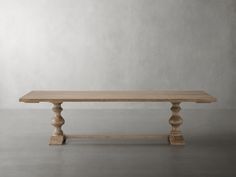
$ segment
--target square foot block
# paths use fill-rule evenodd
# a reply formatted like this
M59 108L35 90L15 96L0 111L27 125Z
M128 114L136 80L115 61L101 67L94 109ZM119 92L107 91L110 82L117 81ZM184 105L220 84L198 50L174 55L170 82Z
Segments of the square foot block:
M185 144L184 139L182 135L174 135L176 136L172 135L169 135L168 140L169 138L169 143L172 145L184 145Z
M59 136L51 136L50 140L49 141L49 145L60 145L64 144L66 139L65 136L61 135Z

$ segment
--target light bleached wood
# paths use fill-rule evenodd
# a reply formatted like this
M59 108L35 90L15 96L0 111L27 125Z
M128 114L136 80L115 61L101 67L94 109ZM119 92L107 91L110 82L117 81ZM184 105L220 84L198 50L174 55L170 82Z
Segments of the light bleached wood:
M58 144L62 144L66 141L66 136L64 135L61 127L64 123L64 120L61 114L62 109L61 104L64 102L170 102L172 103L171 112L172 110L172 115L169 120L172 127L172 129L168 137L168 139L171 145L184 145L184 139L182 133L179 128L183 121L179 114L180 108L180 103L183 102L210 103L216 101L216 98L215 98L203 91L32 91L20 98L19 101L29 103L50 102L54 104L53 110L55 114L52 124L55 128L50 140L49 144L55 145ZM67 138L94 139L155 139L161 136L159 135L75 135L69 136L68 134Z
M203 91L32 91L20 98L21 103L22 102L34 103L41 102L51 102L55 103L66 102L191 102L204 103L208 103L216 101L216 99Z
M68 139L72 138L73 139L85 139L102 140L114 140L112 139L121 140L140 140L144 139L145 140L149 140L168 139L168 135L156 134L83 134L79 135L78 134L74 135L66 135L67 140Z
M171 123L172 128L169 136L169 140L170 144L175 145L184 145L184 139L182 133L180 129L180 126L183 122L183 120L179 114L180 110L181 110L180 103L181 102L172 102L172 108L171 106L172 115L169 120L170 125Z
M62 128L61 128L64 123L64 120L62 116L61 115L62 110L63 110L61 106L62 103L54 103L54 105L52 109L55 114L55 116L52 121L52 125L55 127L49 142L50 145L60 145L64 143L65 139L64 132L63 134Z
M49 141L49 145L60 145L64 144L66 140L65 136L61 135L57 135L59 136L51 136Z

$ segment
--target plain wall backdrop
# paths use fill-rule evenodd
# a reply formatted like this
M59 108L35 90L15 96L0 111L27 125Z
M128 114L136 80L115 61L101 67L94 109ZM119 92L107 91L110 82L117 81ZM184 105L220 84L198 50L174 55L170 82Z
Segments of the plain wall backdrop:
M0 0L0 108L48 108L47 104L24 104L18 102L19 97L31 90L51 89L62 90L147 90L205 90L218 98L218 103L203 105L188 104L188 107L215 108L236 108L236 24L236 0L230 0L49 0ZM72 104L66 104L68 108L95 107L133 108L138 107L167 107L162 103L139 104L123 103L105 104L87 103L76 103Z

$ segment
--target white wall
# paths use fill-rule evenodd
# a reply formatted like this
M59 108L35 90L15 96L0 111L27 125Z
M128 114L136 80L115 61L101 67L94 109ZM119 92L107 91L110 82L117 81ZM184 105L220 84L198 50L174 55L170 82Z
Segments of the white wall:
M19 103L18 98L32 89L98 90L103 89L109 90L130 89L182 89L186 90L195 89L205 90L219 99L218 103L200 106L208 108L236 108L236 68L236 54L235 50L236 44L235 36L236 24L236 4L234 0L49 0L0 0L0 108L38 108L49 107L44 104L37 105ZM125 104L121 103L113 104L87 104L67 104L67 108L94 107L162 107L163 104ZM196 107L196 104L189 104L189 107Z

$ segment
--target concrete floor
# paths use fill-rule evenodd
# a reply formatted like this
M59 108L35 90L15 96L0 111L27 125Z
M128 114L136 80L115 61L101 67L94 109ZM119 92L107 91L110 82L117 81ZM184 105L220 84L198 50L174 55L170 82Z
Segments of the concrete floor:
M182 128L186 141L186 146L170 146L164 141L153 142L129 141L120 141L104 142L69 140L66 145L60 146L48 146L48 140L52 130L50 123L50 119L53 113L49 110L0 110L1 123L0 132L0 177L93 177L103 177L107 176L111 177L122 177L127 176L144 177L168 177L172 176L177 177L231 177L236 176L236 110L183 110L182 114L184 121ZM106 132L121 133L167 133L169 129L168 118L170 114L168 110L68 110L62 113L66 121L64 128L65 133L102 133Z

